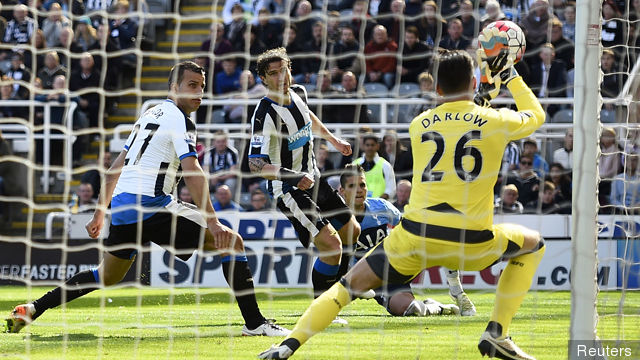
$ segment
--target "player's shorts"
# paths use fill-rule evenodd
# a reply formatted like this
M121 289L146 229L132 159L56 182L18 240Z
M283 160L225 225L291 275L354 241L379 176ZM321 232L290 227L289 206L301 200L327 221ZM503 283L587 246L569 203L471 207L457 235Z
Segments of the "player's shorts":
M303 246L308 247L311 241L325 225L330 224L337 230L341 229L350 220L352 213L344 201L335 190L330 187L324 178L320 178L312 188L307 190L301 190L296 188L277 198L277 207L290 221L297 232L300 240Z
M486 230L480 231L463 230L422 224L403 219L400 224L393 229L389 236L368 253L365 258L375 274L391 283L404 284L420 273L424 269L436 266L442 266L452 269L475 271L482 270L492 265L500 260L511 256L520 250L523 245L526 228L515 224L497 224ZM419 235L426 233L429 237ZM464 239L464 243L459 240Z
M123 225L110 225L109 235L104 244L110 254L122 259L132 259L136 254L139 248L148 246L152 242L174 251L177 257L183 260L188 260L196 249L201 248L200 238L204 240L204 232L208 228L205 219L195 206L173 199L165 208L143 221L141 225L141 233L139 233L139 224L135 223Z

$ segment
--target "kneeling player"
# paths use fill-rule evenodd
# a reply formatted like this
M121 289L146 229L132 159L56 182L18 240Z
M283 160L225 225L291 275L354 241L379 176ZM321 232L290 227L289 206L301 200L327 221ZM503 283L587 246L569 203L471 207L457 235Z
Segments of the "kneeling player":
M361 232L356 245L356 261L359 259L388 235L389 225L394 226L398 225L402 215L399 210L388 201L380 198L367 198L367 188L364 170L360 165L348 164L340 177L340 194L354 213L361 227ZM473 304L462 290L457 271L449 271L448 278L450 286L450 294L458 294L452 298L458 301L458 306L451 304L443 304L431 298L420 301L415 298L409 284L396 285L391 283L382 288L377 289L375 298L378 303L386 308L389 313L395 316L421 316L459 314L466 316L474 316L476 311Z

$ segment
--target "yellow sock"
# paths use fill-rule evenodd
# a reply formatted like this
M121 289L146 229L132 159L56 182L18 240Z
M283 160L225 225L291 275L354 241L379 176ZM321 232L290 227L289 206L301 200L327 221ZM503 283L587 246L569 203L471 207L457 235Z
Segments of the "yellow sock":
M545 251L544 246L536 252L518 256L509 260L510 261L501 275L497 286L495 303L493 312L490 320L499 323L502 327L502 337L507 336L509 327L514 316L531 286L531 282Z
M310 337L323 330L330 325L342 308L346 306L351 302L351 298L347 289L337 281L333 286L313 301L297 322L292 332L287 338L293 338L297 340L302 344L306 342Z

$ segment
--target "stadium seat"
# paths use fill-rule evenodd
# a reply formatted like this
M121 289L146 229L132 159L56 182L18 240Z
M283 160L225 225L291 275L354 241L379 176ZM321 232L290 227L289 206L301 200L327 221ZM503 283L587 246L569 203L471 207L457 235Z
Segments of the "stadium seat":
M224 110L218 109L219 110L214 110L212 114L212 123L217 124L224 124L225 122L225 114Z
M615 123L616 121L616 117L615 110L612 110L602 109L600 113L600 121L603 123Z
M571 123L573 120L573 109L564 109L556 112L553 117L551 122L556 123Z
M418 97L421 93L419 85L417 83L408 82L404 83L401 83L397 85L391 90L391 94L395 97Z
M380 97L378 98L386 97L390 94L387 88L384 84L380 83L364 83L364 88L368 97Z

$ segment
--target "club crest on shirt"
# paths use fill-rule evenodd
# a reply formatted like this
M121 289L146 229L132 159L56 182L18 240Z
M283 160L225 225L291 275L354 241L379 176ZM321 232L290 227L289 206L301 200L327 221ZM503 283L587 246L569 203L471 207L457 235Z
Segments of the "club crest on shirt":
M196 134L193 132L186 132L185 135L185 142L190 145L195 146L196 144Z
M291 135L287 138L288 142L288 148L290 151L299 148L303 146L310 141L312 136L311 127L311 121L304 126L304 127L300 129L295 133Z
M263 143L264 139L265 138L261 135L263 134L254 134L251 138L251 139L250 145L253 147L261 147Z

